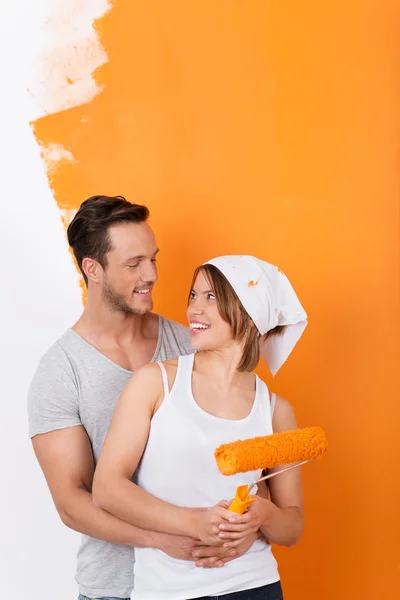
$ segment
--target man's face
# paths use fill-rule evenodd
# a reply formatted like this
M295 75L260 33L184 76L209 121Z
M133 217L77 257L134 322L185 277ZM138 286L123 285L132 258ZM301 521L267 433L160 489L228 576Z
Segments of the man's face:
M158 251L153 230L145 223L122 223L109 228L109 234L113 249L106 256L107 264L103 272L103 298L112 310L141 315L152 310L153 305L152 296L152 288L158 277L157 271L156 258Z

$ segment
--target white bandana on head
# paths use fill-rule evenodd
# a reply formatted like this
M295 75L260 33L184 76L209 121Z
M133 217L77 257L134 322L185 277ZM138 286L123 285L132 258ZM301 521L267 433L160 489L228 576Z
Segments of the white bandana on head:
M269 336L266 340L260 339L260 352L274 376L288 357L307 326L307 315L300 303L294 290L286 276L275 266L252 256L244 255L229 255L212 259L203 264L214 265L227 279L239 298L244 308L254 323L261 336L278 326L287 326L282 334Z

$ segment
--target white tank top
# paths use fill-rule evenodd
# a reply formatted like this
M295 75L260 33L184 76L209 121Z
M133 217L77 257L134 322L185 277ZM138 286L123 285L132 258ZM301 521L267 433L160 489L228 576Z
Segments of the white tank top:
M272 433L272 412L269 393L266 384L256 377L256 393L251 412L246 418L239 420L222 419L205 412L195 401L192 391L192 375L194 355L179 357L176 378L171 391L168 391L168 382L164 366L159 363L163 374L165 394L163 402L153 418L147 444L138 471L138 484L151 494L170 503L184 507L210 507L222 499L232 499L237 486L251 483L262 474L260 470L226 477L220 473L215 462L214 451L220 444ZM134 569L135 583L132 597L136 600L185 600L207 595L219 595L254 588L273 583L279 580L277 565L269 544L258 539L246 554L220 568L207 569L195 567L194 562L175 559L156 549L139 547L135 551L136 560Z

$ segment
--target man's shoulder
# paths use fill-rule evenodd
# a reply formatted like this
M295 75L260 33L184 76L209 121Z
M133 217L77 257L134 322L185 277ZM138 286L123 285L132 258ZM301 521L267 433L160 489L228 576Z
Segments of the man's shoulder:
M166 325L170 327L175 331L177 331L189 336L189 328L181 323L178 322L167 318L163 316L162 315L162 320L165 327Z
M194 353L190 343L190 333L189 328L180 323L162 316L161 319L161 325L163 329L162 334L162 347L160 350L162 356L161 360L167 360L182 355Z
M27 403L30 437L71 426L81 425L78 406L78 388L75 373L68 352L68 335L64 334L46 352L41 358L28 388Z
M41 357L39 361L34 375L32 380L31 387L44 380L54 380L65 374L68 378L73 378L73 365L72 356L74 352L74 340L72 330L67 330L60 338L55 341Z
M73 339L71 337L71 330L67 330L64 334L53 343L42 356L39 361L39 365L42 365L68 362L68 355L72 346Z
M162 325L164 330L167 334L171 333L179 340L186 343L190 344L190 331L188 327L176 321L169 319L165 317L162 317Z

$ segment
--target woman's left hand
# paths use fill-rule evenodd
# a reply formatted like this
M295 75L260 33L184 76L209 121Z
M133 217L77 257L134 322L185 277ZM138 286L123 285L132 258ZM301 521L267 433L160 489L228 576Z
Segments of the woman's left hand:
M247 511L243 514L232 513L232 516L229 520L229 522L224 523L219 526L220 531L219 538L228 542L232 542L234 540L239 541L241 540L250 534L257 532L260 528L266 524L270 515L273 504L268 500L258 496L256 496L256 501L250 505Z

